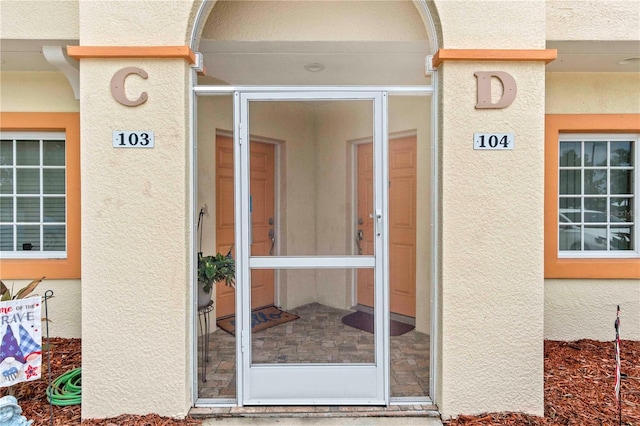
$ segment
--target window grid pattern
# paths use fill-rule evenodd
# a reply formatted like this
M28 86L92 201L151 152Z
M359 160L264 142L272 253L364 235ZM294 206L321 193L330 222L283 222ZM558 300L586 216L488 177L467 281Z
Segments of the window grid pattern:
M597 135L561 135L559 143L559 215L558 233L559 252L572 256L623 257L637 253L637 229L634 219L637 201L637 163L638 135L629 136Z
M26 133L15 132L2 134L0 138L0 251L5 258L66 258L66 192L66 150L64 133Z

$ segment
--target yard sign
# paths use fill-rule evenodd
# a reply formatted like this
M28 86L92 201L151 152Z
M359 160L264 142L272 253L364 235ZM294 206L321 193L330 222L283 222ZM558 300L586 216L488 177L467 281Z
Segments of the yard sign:
M39 379L41 375L41 340L42 336L41 325L41 299L40 296L0 302L0 333L1 338L0 345L0 387L10 386L21 382Z

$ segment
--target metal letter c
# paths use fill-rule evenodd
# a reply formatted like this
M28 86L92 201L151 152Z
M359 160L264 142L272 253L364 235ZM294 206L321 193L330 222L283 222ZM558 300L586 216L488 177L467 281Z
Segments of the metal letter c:
M118 70L113 76L111 80L111 92L114 99L123 105L132 107L140 105L146 102L148 98L147 92L142 92L138 99L134 100L128 99L125 92L125 81L129 74L136 74L145 79L149 78L147 72L140 68L134 67L129 67Z

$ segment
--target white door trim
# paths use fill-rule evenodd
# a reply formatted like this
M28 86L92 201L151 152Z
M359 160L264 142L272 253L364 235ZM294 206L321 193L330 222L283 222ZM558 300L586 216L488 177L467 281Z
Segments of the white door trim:
M426 94L431 94L431 115L425 119L431 118L431 209L431 300L430 369L429 398L426 398L426 403L438 403L437 384L440 379L437 368L440 362L438 339L439 331L439 277L437 265L440 257L440 252L438 242L438 226L439 221L438 208L439 190L438 185L439 165L438 161L439 139L437 120L439 114L438 99L438 83L439 77L437 72L432 72L433 79L431 86L409 87L376 86L368 88L377 91L384 91L395 96L401 95ZM237 372L237 392L235 398L226 399L222 398L216 399L203 398L198 396L197 351L197 337L195 332L197 324L197 311L193 302L194 307L193 312L192 328L193 342L192 361L193 391L192 396L195 406L203 407L207 406L214 407L242 406L243 396L243 391L240 385L244 378L240 368ZM197 138L197 97L202 96L233 95L235 100L238 95L237 89L246 90L249 86L197 86L195 72L192 72L192 94L191 98L192 118L191 135L192 147L190 155L190 162L194 171L197 165L195 153ZM192 214L194 218L197 211L195 204L195 196L198 176L194 174L192 181ZM341 86L338 91L359 91L366 88L358 86ZM321 91L327 88L326 86L301 87L313 91ZM235 117L239 117L239 102L234 102L233 112ZM192 261L193 280L195 284L195 252ZM241 341L236 339L236 353L241 353ZM270 87L269 90L288 90L286 86ZM236 312L241 313L240 301L236 301ZM193 231L192 247L195 248L195 231ZM237 146L237 132L234 136L234 146ZM399 398L392 398L389 403L393 404ZM410 400L423 403L422 398L416 399ZM402 404L407 403L403 400L396 402ZM195 218L191 227L195 227Z

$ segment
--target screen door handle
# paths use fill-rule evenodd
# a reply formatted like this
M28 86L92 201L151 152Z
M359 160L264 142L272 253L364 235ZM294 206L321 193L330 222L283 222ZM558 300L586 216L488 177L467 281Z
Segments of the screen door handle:
M376 212L371 214L370 215L370 219L371 218L375 220L376 232L376 236L380 236L381 235L382 225L382 211L378 209L374 211Z

